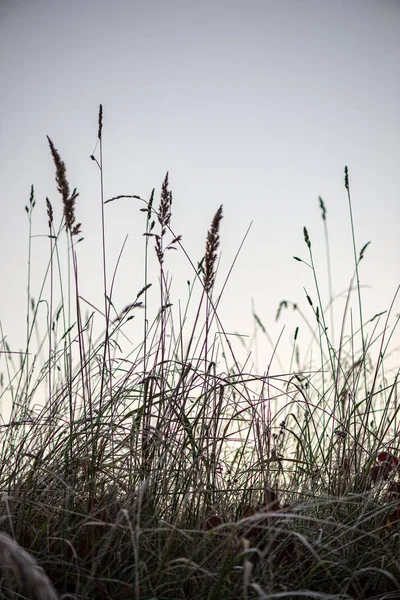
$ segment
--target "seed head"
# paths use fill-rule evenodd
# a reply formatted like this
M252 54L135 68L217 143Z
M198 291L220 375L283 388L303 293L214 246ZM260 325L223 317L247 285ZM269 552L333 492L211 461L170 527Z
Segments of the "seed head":
M77 235L80 231L80 224L74 226L75 220L75 203L76 199L79 195L75 188L71 195L70 192L69 184L67 179L65 163L61 158L51 139L47 136L54 163L56 168L56 176L57 188L62 197L66 226L72 235Z
M221 205L215 214L212 221L211 227L207 234L206 251L204 265L204 287L206 292L209 293L213 287L215 280L215 265L217 258L217 252L220 242L219 233L220 223L222 219L222 212L223 206Z

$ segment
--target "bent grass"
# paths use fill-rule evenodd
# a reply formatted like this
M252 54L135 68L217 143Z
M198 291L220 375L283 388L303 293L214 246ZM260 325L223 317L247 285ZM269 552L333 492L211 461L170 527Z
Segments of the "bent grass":
M324 307L309 232L303 231L308 260L294 257L313 271L315 290L305 292L311 321L298 305L282 300L277 317L291 305L310 330L318 351L318 363L304 368L297 359L297 329L288 375L253 374L238 362L220 316L215 286L223 213L222 206L215 212L207 237L204 257L196 264L187 256L181 237L172 230L172 195L166 173L157 210L154 189L147 201L133 194L104 199L102 149L103 110L100 106L98 126L99 158L91 156L99 168L101 187L104 310L96 309L86 318L78 284L78 248L81 224L76 225L77 190L70 191L65 165L52 140L48 138L65 215L56 230L52 203L46 198L50 258L38 300L33 302L29 275L26 349L18 366L1 330L4 379L1 398L12 401L11 416L0 428L0 555L0 593L3 598L100 598L197 599L242 598L320 598L341 599L396 598L400 596L399 548L400 484L398 470L398 373L386 373L385 363L396 322L390 311L364 322L358 267L367 246L357 256L347 167L344 179L350 210L355 262L338 344L334 343L329 243L325 205L320 198L328 261L330 306ZM125 198L139 200L144 218L144 267L136 298L120 312L113 305L114 280L107 277L105 205ZM171 279L165 267L170 248L185 253L193 272L187 304L176 314ZM127 327L132 317L143 318L143 339L123 356ZM39 305L47 304L46 335L36 349L32 340L40 316ZM358 327L350 318L350 299L356 293L360 320ZM36 204L33 186L28 207L30 249L32 213ZM63 236L67 235L67 272L62 268ZM150 273L152 244L157 258L158 274ZM103 333L95 340L95 318L103 320ZM159 282L159 302L153 314L156 274ZM267 329L254 312L255 326L268 337ZM372 366L369 354L379 345L378 361ZM48 352L38 371L41 350Z

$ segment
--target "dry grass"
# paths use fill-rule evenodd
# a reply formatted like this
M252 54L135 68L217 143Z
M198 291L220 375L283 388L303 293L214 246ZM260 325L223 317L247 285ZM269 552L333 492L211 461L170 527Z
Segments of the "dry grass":
M13 400L11 419L0 429L0 556L7 567L0 594L8 600L21 590L37 599L56 597L49 580L60 595L82 599L140 598L151 600L313 598L353 600L400 598L399 536L400 494L398 422L399 416L398 373L389 374L384 367L389 345L389 311L379 331L379 317L341 335L337 346L327 334L325 311L314 264L313 247L306 227L303 232L316 289L306 297L319 362L306 369L294 359L286 375L260 375L239 364L211 297L216 281L222 207L216 212L207 236L205 256L193 268L189 300L178 315L174 311L171 284L165 269L168 247L186 251L171 226L172 195L167 174L163 182L158 212L154 208L154 192L143 202L145 262L136 300L114 314L112 291L104 274L104 312L82 319L83 305L77 290L76 248L71 244L73 274L61 291L62 304L57 305L56 281L64 276L60 265L61 235L75 235L75 190L71 196L64 163L49 138L65 218L56 233L52 203L47 202L50 236L48 320L42 346L49 349L43 364L29 360L29 353L36 355L31 332L40 325L38 308L45 299L42 295L34 305L34 317L28 319L27 348L21 364L14 364L10 348L2 341L2 356L7 360L3 396ZM136 347L123 345L133 315L143 322L143 337ZM91 323L97 315L106 327L96 341ZM151 274L150 243L154 243L158 273ZM159 277L159 302L155 304L151 276ZM378 363L371 364L370 355L378 343L380 347ZM102 142L103 110L99 110L98 139ZM39 393L47 395L43 407L34 406ZM70 295L76 300L76 314L68 310ZM254 315L256 326L267 332L259 317ZM4 585L11 568L15 579ZM33 191L27 216L34 210ZM282 301L278 317L290 303ZM296 303L298 318L307 318ZM322 213L326 233L326 207ZM103 176L101 156L97 163Z
M6 534L0 531L0 565L3 591L6 593L6 583L3 579L11 570L18 582L27 593L29 598L39 600L58 600L58 596L55 591L51 583L43 571L37 564L31 555Z

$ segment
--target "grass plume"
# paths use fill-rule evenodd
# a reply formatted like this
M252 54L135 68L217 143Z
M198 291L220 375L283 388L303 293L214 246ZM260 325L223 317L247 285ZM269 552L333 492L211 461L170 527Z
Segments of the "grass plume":
M53 159L56 169L56 178L57 188L62 197L65 222L67 228L73 236L78 235L80 232L81 224L75 224L75 202L79 194L74 190L71 195L66 172L66 166L54 144L50 137L47 136L48 141Z
M215 279L215 269L217 258L217 252L219 247L220 241L219 233L221 220L223 215L223 206L221 205L214 216L209 230L207 235L204 265L204 288L207 293L210 293L214 285Z

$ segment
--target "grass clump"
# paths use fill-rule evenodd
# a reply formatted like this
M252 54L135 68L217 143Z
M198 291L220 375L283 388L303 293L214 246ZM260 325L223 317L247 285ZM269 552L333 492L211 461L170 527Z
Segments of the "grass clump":
M399 532L400 496L398 422L398 371L391 375L383 368L391 339L388 314L381 330L381 314L364 324L358 268L366 247L356 256L338 345L333 340L333 293L329 274L330 307L324 307L308 229L303 230L309 260L297 259L312 270L316 291L305 292L312 318L310 323L297 304L281 301L277 317L291 304L310 329L319 358L306 368L300 364L295 332L292 361L286 375L250 373L238 362L218 312L219 297L214 294L223 214L222 206L216 211L206 238L205 255L196 265L187 257L194 274L187 305L176 316L170 278L165 266L169 248L185 253L181 236L172 231L172 200L168 172L163 181L158 211L154 207L155 189L147 202L137 195L104 198L102 152L103 110L100 106L98 131L99 157L91 156L99 168L101 187L104 307L83 318L83 301L79 293L77 239L81 226L75 219L76 189L71 194L64 161L48 137L63 205L63 220L56 231L52 203L46 198L50 259L38 302L33 301L28 280L27 346L18 366L2 332L3 383L2 398L11 402L11 415L0 431L0 591L2 598L57 598L227 599L322 598L328 599L400 598ZM104 207L125 197L141 201L144 215L144 269L135 300L118 312L113 305L113 283L108 283ZM45 300L48 308L45 336L35 352L32 339ZM133 315L142 320L142 339L135 347L125 341ZM351 319L350 335L346 326L352 292L356 291L360 317L358 330ZM151 244L155 248L160 294L154 292L151 270ZM330 274L329 245L325 205L320 198ZM66 272L61 257L65 229L68 239ZM27 211L30 223L35 204L33 187ZM377 363L372 366L370 356L376 344L379 348ZM102 334L95 338L95 319L102 322ZM254 312L255 324L267 335L267 330ZM352 208L347 167L345 185ZM44 347L47 355L38 367Z

